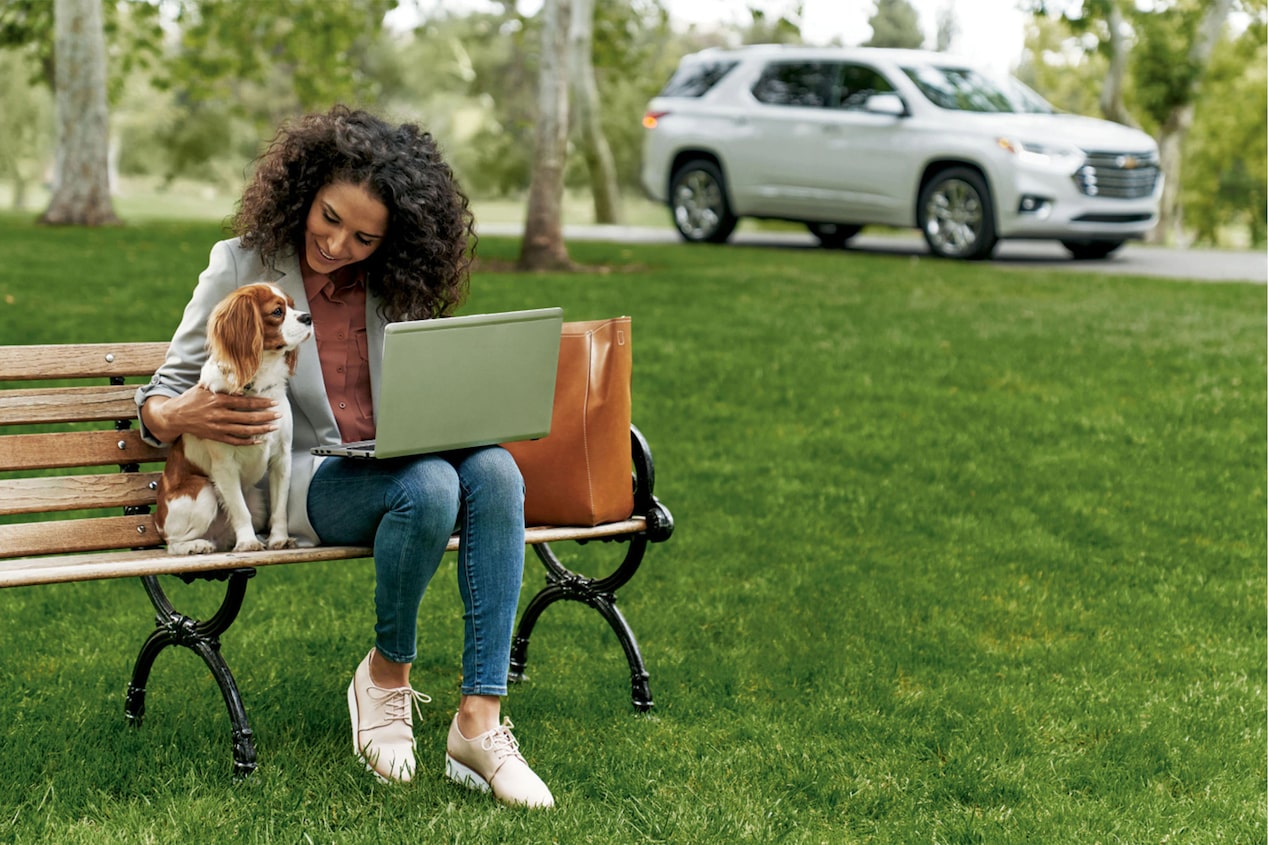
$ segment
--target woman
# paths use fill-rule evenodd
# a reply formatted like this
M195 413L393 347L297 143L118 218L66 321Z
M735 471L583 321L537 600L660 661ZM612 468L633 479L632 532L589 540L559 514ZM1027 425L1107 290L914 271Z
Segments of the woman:
M383 461L312 457L310 447L372 438L384 328L389 321L447 316L466 296L474 231L467 200L430 135L412 124L393 125L365 112L337 107L280 129L245 190L232 226L237 238L215 244L160 371L136 394L143 436L152 443L169 443L185 432L231 444L249 443L271 430L278 415L264 399L216 394L194 388L204 359L205 325L213 306L237 286L268 280L278 285L312 314L315 338L304 344L288 393L295 426L289 522L300 544L372 545L376 570L374 646L354 672L348 696L355 753L380 780L409 781L415 772L412 710L431 699L410 687L419 604L456 524L461 533L458 572L465 622L461 698L447 740L446 775L512 805L553 806L552 794L521 757L509 720L500 723L500 699L506 692L509 651L524 561L523 482L510 455L498 446Z

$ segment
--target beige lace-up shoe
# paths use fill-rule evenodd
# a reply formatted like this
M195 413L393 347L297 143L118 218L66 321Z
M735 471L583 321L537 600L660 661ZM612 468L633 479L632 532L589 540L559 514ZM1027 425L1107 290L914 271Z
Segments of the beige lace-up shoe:
M510 731L514 724L505 718L502 725L471 739L466 738L459 729L456 714L448 733L446 763L446 777L471 789L486 792L491 791L496 798L504 804L534 808L548 808L554 805L553 797L547 786L531 769L519 751L518 742Z
M357 668L347 694L352 726L354 753L381 782L409 782L415 771L413 727L413 713L420 703L429 703L432 699L408 686L396 688L379 688L372 683L369 670L371 651Z

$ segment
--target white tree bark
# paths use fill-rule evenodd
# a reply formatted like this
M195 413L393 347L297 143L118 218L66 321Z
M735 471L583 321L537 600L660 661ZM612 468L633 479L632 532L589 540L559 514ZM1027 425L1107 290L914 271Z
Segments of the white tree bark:
M109 192L108 161L108 116L106 98L106 61L101 0L54 0L56 117L57 135L53 192L49 207L40 220L45 223L95 226L118 223Z
M572 0L568 45L573 115L589 175L596 223L620 223L622 217L615 162L601 124L599 95L593 67L593 38L594 0Z
M1111 54L1109 70L1100 98L1100 108L1107 119L1136 128L1140 127L1126 107L1124 100L1124 86L1127 73L1130 44L1125 20L1120 5L1116 2L1111 4L1108 20L1110 50Z
M519 268L527 270L571 268L572 264L563 239L562 211L564 188L564 169L567 151L569 98L566 65L566 22L568 18L568 0L545 0L541 12L543 24L535 146Z
M1186 101L1172 109L1160 127L1158 139L1160 164L1166 177L1161 203L1159 222L1151 239L1179 245L1184 243L1182 195L1182 170L1183 148L1193 122L1204 72L1194 84ZM1190 61L1205 70L1231 11L1232 0L1210 0L1206 8L1193 44L1190 49Z

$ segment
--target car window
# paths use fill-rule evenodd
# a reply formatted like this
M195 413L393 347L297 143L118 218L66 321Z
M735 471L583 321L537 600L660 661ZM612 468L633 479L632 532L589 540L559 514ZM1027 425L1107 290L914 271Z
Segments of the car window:
M1031 113L1052 114L1057 113L1057 109L1049 103L1040 95L1023 83L1010 76L1000 80L1009 94L1018 111Z
M864 110L867 99L875 94L896 92L894 86L882 75L872 68L860 65L846 64L840 66L834 90L833 106L845 110Z
M775 105L813 107L822 107L826 105L828 92L833 81L834 66L828 63L811 62L796 63L781 62L768 65L752 89L754 97L764 103Z
M731 70L737 65L738 61L707 61L684 63L679 67L661 92L659 96L688 97L701 97L711 89Z
M914 82L924 96L937 106L950 110L981 112L1014 112L1025 111L1002 88L985 76L969 68L922 66L902 68L905 74Z

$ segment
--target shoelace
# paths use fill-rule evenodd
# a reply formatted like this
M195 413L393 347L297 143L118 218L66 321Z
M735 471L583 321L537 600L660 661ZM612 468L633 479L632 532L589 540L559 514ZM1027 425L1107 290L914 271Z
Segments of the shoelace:
M519 751L519 744L510 729L514 727L509 717L504 717L503 724L486 734L481 742L482 749L494 753L499 763L509 757L516 757L523 759Z
M381 703L384 711L385 719L385 725L394 721L403 721L412 728L411 709L417 713L421 719L422 715L419 705L430 703L432 699L427 695L408 687L386 689L371 686L366 690L369 697Z

